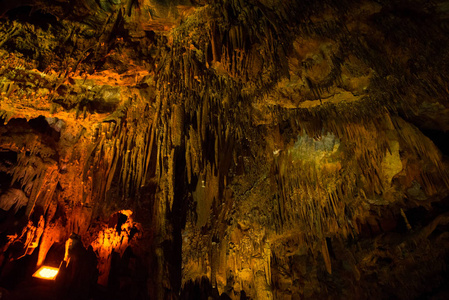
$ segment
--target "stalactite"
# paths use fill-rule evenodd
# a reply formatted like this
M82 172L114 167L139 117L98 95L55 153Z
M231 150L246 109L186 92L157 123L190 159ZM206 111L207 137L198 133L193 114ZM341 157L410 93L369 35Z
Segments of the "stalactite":
M88 14L85 22L99 24L100 30L92 30L96 38L108 40L105 47L101 44L79 46L84 40L75 28L64 28L64 44L72 51L57 75L40 75L11 54L0 68L2 79L0 87L7 99L2 99L2 115L6 123L14 116L31 117L22 110L11 113L11 102L39 105L40 112L50 113L85 127L73 142L57 143L57 151L69 144L75 149L61 158L37 147L28 149L32 158L26 158L26 152L4 144L18 154L18 162L11 174L13 184L20 185L33 205L47 207L50 216L56 197L62 203L73 194L72 208L63 207L62 211L71 216L66 229L84 232L90 217L104 214L121 205L149 209L152 213L147 225L152 229L158 285L171 289L168 258L178 237L182 235L184 281L205 275L224 292L227 288L227 260L237 283L254 298L258 296L283 295L274 276L288 277L291 281L286 285L291 297L318 298L323 295L297 295L294 291L317 281L322 269L339 275L339 264L335 264L329 241L357 239L365 225L373 232L385 229L377 224L379 211L391 209L396 219L409 204L425 207L447 194L448 178L441 152L412 124L423 111L423 102L445 100L444 80L430 76L436 66L428 63L429 70L408 74L402 60L414 53L401 38L395 39L405 55L395 55L389 31L399 36L406 33L403 27L395 28L396 15L380 10L381 5L353 9L349 1L283 1L277 2L215 1L194 9L193 16L186 15L170 32L153 31L153 19L140 24L154 34L154 44L144 44L131 1L109 8L96 19ZM119 104L97 112L93 107L103 102L100 93L91 92L101 82L119 86ZM64 172L83 181L75 189L61 181L67 192L54 192L57 182L64 179ZM345 270L358 281L366 270L353 258ZM146 79L127 79L136 68L149 69ZM43 252L51 244L50 233L44 230L41 247ZM101 68L114 68L128 62L125 73L115 74L119 68L104 73ZM50 91L51 104L37 96L45 88ZM300 265L314 265L310 274L296 269ZM119 38L110 32L109 27L121 30ZM277 267L285 269L285 275L274 274ZM57 33L33 28L53 37ZM391 20L377 20L385 14L391 15ZM177 224L190 214L188 224ZM45 219L45 226L51 229L52 220ZM106 249L101 255L106 258L112 249ZM279 138L271 136L276 126ZM47 171L39 170L32 165L43 166ZM141 13L148 8L140 2ZM33 223L27 230L37 230ZM69 14L68 21L78 20ZM74 162L62 168L66 161Z

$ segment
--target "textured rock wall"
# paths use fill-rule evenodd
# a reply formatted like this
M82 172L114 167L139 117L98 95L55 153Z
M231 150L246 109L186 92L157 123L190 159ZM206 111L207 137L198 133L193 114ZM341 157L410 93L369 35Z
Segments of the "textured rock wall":
M133 280L147 291L134 297L199 299L225 294L233 299L405 298L433 295L445 280L447 250L448 172L445 141L448 127L448 32L449 5L443 1L252 1L234 0L208 1L30 1L12 3L0 0L0 80L2 125L0 129L1 228L4 264L38 248L38 263L43 262L52 246L64 243L72 231L82 236L85 247L91 244L97 256L100 284L109 285L121 276L113 272L116 256L136 255L149 274L120 280Z

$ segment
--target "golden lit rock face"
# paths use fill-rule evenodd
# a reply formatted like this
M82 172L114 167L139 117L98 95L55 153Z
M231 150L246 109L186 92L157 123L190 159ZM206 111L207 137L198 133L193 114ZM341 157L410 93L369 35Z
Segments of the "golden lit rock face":
M142 228L140 224L135 224L131 217L133 211L127 210L121 210L113 217L119 218L119 216L127 220L122 224L118 223L116 227L109 227L104 225L97 229L98 235L95 240L90 243L100 259L98 263L98 267L100 274L98 282L106 286L108 283L108 279L111 263L111 253L114 252L118 253L122 256L129 245L130 246L136 246L136 240L140 240L142 237Z
M433 295L429 290L440 287L447 264L448 178L446 132L449 127L448 100L448 5L443 1L380 2L376 1L178 1L32 1L4 4L0 10L0 117L0 227L5 258L18 259L38 249L38 264L43 263L53 247L64 244L72 232L80 235L85 247L91 246L97 257L100 284L108 286L119 296L129 291L114 280L133 283L132 288L152 298L199 298L198 293L215 298L224 293L232 299L325 299L410 298ZM140 271L117 274L119 268Z

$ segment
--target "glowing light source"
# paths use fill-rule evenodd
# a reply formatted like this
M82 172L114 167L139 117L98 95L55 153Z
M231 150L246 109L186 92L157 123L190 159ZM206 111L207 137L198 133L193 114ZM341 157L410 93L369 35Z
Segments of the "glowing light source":
M43 266L37 270L33 275L33 277L50 280L54 280L56 277L58 273L59 269L57 268L45 266Z

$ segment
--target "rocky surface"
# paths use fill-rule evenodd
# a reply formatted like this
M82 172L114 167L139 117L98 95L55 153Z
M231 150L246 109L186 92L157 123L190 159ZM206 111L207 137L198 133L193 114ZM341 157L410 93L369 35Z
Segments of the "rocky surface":
M74 232L97 258L98 282L119 298L148 299L204 299L220 297L230 299L382 299L445 298L449 244L448 136L449 122L449 3L442 1L381 1L221 0L217 1L149 0L28 0L16 1L0 0L0 133L0 244L3 248L0 263L0 285L14 293L34 266L63 257L65 242ZM103 299L92 291L92 298Z

